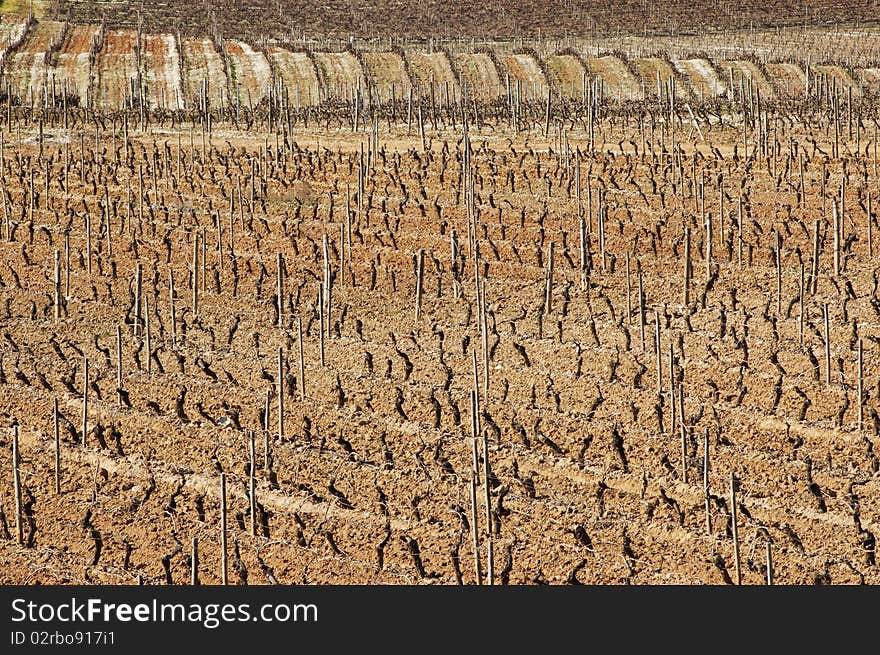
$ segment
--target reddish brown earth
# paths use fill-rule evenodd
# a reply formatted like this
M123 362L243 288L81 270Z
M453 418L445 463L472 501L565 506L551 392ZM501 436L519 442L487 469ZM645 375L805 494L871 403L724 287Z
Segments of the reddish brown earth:
M9 194L0 247L0 365L0 583L188 582L192 538L199 538L201 581L219 581L219 475L227 477L229 576L231 583L474 583L470 482L473 463L469 396L477 363L481 437L487 448L495 583L723 583L737 580L730 483L734 476L742 582L764 583L769 542L776 583L878 583L874 538L880 528L880 479L877 461L880 329L874 251L878 226L866 203L877 174L868 131L842 132L841 157L832 158L825 130L770 120L778 147L745 162L741 127L701 126L702 141L687 118L675 125L682 159L661 156L660 127L615 115L596 126L595 152L584 132L551 133L507 134L502 124L472 129L475 235L479 242L478 277L485 278L487 390L467 212L461 188L461 134L428 130L429 153L402 128L382 125L378 153L351 131L293 132L294 148L275 158L273 141L216 128L209 148L162 124L124 146L119 134L75 134L48 127L41 163L36 133L26 125L21 145L7 134L3 173ZM66 285L64 233L70 230L70 290L57 323L53 314L53 252L61 251L62 294ZM13 423L20 432L23 537L17 543L11 448ZM485 459L480 446L476 502L482 573L487 569ZM325 234L333 282L321 365L318 290L323 276ZM142 267L153 355L133 311L136 263ZM252 533L248 499L248 433L253 430L256 456L256 535ZM832 203L845 179L840 271L835 272ZM191 291L194 234L206 239L197 317ZM61 494L54 493L52 399L60 407ZM671 429L670 377L682 391L686 430ZM688 305L683 304L684 227L691 231L692 280ZM115 326L122 326L124 404L117 402ZM278 436L278 348L285 358L283 436ZM450 241L453 229L459 239L461 298L455 298ZM580 273L579 214L584 220L590 246L584 287ZM88 432L82 435L83 358L90 369ZM713 214L711 275L706 278L704 212ZM425 251L420 317L415 318L417 252ZM859 429L857 339L863 348L863 426ZM284 258L283 313L277 318L276 256ZM544 311L549 244L555 249L551 307ZM819 276L811 289L814 220L819 227ZM800 260L806 267L803 336L799 335ZM829 305L830 379L826 377L823 309ZM306 400L298 367L298 319L302 320ZM777 303L775 233L781 233L781 294ZM637 271L644 286L646 340L642 343ZM177 341L172 338L169 281L174 272ZM709 446L708 488L703 485L704 438ZM659 397L654 321L660 328ZM261 415L267 394L271 403L268 433ZM364 166L364 196L357 196L360 161ZM751 154L758 134L749 128L745 137ZM25 198L33 169L34 208ZM91 219L91 274L85 218ZM736 225L743 198L742 242ZM803 197L798 163L804 157Z

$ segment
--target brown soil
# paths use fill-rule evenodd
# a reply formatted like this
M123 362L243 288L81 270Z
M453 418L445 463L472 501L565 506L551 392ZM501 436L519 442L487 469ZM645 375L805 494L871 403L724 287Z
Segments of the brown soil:
M432 151L422 153L419 139L383 127L378 152L362 154L362 134L294 130L295 149L276 160L262 138L218 128L205 159L167 127L134 139L126 162L120 147L95 152L87 129L80 158L78 134L49 133L72 142L68 177L62 145L49 141L49 195L41 193L30 215L16 157L38 157L35 134L7 147L5 162L12 211L0 245L0 278L4 288L0 400L0 583L186 582L191 540L199 538L201 581L219 581L219 473L227 478L229 579L233 583L474 583L470 480L477 443L476 514L483 575L491 517L495 583L718 584L737 579L730 486L734 475L741 578L745 584L765 581L765 548L771 544L776 583L880 583L874 552L880 517L878 462L880 371L874 354L880 334L868 237L865 186L852 170L875 176L865 153L848 155L840 271L834 270L829 206L844 178L842 163L809 146L809 135L828 153L828 143L780 122L779 144L800 143L807 201L800 207L798 168L785 166L786 150L748 163L732 149L742 139L740 126L703 128L708 140L691 141L679 130L682 164L660 154L659 129L643 151L638 121L619 117L598 125L595 153L582 132L568 132L568 156L557 140L473 127L474 210L486 309L484 343L474 285L475 267L461 185L460 131L431 134ZM11 450L12 423L20 425L23 539L17 544ZM799 311L801 259L809 272L815 220L820 224L819 275ZM53 255L57 249L70 287L59 320L54 319ZM61 494L54 493L52 399L60 408ZM252 534L248 496L250 431L255 438L256 534ZM325 236L332 289L323 331L317 293L323 278ZM693 276L687 305L683 297L685 227L690 231ZM864 344L863 425L859 430L857 338ZM579 214L584 221L590 251L585 278L579 268ZM472 440L470 398L477 372L480 438ZM84 358L91 370L86 434L82 433ZM416 259L424 251L420 316L415 319ZM122 329L122 401L116 384L116 326ZM144 314L134 310L136 264L142 267ZM275 257L283 255L284 290L279 321ZM456 276L449 251L454 229L464 258ZM781 233L781 294L777 297L775 233ZM555 253L549 308L545 287L550 243ZM205 238L203 266L193 266L193 239ZM826 373L823 309L829 310L829 368ZM35 189L45 189L45 164L33 165ZM637 290L641 272L645 305L644 342ZM70 269L64 259L64 230L70 229ZM298 373L300 319L305 377ZM582 206L576 204L576 170L581 170ZM703 210L714 215L713 233L706 235ZM278 393L285 403L283 430L278 425ZM174 273L175 339L169 284ZM705 271L707 237L715 253ZM364 196L356 197L362 161ZM196 314L191 283L201 291ZM708 487L702 480L708 442ZM604 233L598 230L600 188ZM738 199L745 200L740 234ZM820 197L823 170L829 194Z
M394 99L400 99L408 96L412 85L407 73L404 60L398 52L365 52L362 58L366 66L368 75L379 96L380 101L388 102Z
M477 4L464 0L433 0L423 3L358 0L348 3L316 3L303 0L283 0L277 3L258 1L217 4L173 0L157 3L138 3L138 12L133 12L129 0L57 0L53 5L54 15L62 21L70 10L75 20L97 22L104 18L113 26L136 27L140 19L147 30L205 34L216 28L225 36L249 39L259 36L286 38L303 33L311 37L334 36L346 39L351 35L364 38L437 37L567 37L573 34L626 34L663 33L703 35L726 30L757 28L764 26L877 22L876 8L871 4L828 0L784 1L770 4L753 0L726 1L706 0L684 3L674 0L645 3L611 3L594 0L575 3L554 3L514 0Z
M95 84L91 90L96 105L108 111L118 110L128 103L133 103L139 92L137 87L142 80L138 74L136 51L139 36L135 30L107 30L104 35L104 43L96 63Z

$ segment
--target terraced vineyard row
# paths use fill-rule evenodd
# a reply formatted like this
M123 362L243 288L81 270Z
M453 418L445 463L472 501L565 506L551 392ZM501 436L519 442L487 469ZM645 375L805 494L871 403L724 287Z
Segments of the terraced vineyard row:
M673 79L675 96L695 103L731 99L757 90L765 100L790 97L827 96L839 91L857 96L880 94L880 76L873 67L852 69L844 65L803 65L789 61L761 63L748 59L627 57L619 53L595 55L571 49L542 57L532 50L513 54L487 49L470 53L426 52L416 47L384 52L298 52L275 45L260 49L241 41L145 34L130 30L118 30L36 21L29 27L20 18L7 16L0 24L7 34L2 69L3 86L22 104L40 104L66 95L69 102L107 112L142 105L152 110L178 111L208 106L254 108L272 93L284 93L294 107L302 107L361 97L368 103L388 104L402 99L435 97L441 104L457 103L464 93L481 103L493 103L517 96L536 102L549 93L559 98L584 99L595 89L609 97L633 102L662 98Z

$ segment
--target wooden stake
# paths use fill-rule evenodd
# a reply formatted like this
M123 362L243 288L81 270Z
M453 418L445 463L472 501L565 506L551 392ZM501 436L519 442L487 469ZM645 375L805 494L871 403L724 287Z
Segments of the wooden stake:
M298 330L298 365L299 379L300 401L304 402L306 396L306 392L304 372L303 338L302 321L301 316L298 316L297 320Z
M690 302L690 291L691 269L691 234L690 227L685 227L685 243L684 266L684 282L683 303L686 309Z
M482 441L483 443L483 479L485 495L486 524L487 552L487 585L494 585L494 571L493 532L493 523L491 507L490 474L490 468L488 444L488 437L484 432Z
M255 468L256 464L255 457L255 451L254 434L253 430L248 430L249 444L249 498L250 510L251 532L252 536L256 536L257 532L256 518L255 473Z
M417 254L416 273L415 307L415 321L418 323L420 316L423 282L424 249L419 249Z
M743 214L742 210L743 204L741 197L738 201L737 228L737 257L738 267L742 268L743 238Z
M319 322L319 345L320 363L323 368L326 364L325 359L325 348L324 327L325 321L324 300L323 285L319 284L318 289Z
M326 336L329 340L330 333L332 302L332 283L331 268L329 248L329 239L327 234L323 234L323 290L324 316L324 322Z
M264 441L263 445L264 451L264 467L265 475L269 478L271 471L271 454L270 439L268 430L264 432Z
M85 220L86 242L86 254L87 272L90 280L92 276L92 254L91 231L91 221L90 214L86 212Z
M484 277L480 285L481 291L479 298L481 306L481 310L478 314L480 318L481 344L483 372L483 393L488 403L490 384L489 360L488 333L486 303L486 280Z
M143 279L142 272L142 267L140 262L136 263L135 280L135 297L133 334L135 337L139 335L142 318Z
M777 317L781 317L782 313L781 308L782 282L782 254L781 250L782 246L781 234L776 229L776 266L777 298L776 309Z
M60 458L60 444L59 415L58 402L57 397L53 397L53 425L54 447L54 467L55 493L60 494L61 477Z
M710 500L709 473L710 460L709 451L709 433L707 428L704 432L703 453L703 486L704 496L705 518L706 531L707 535L711 535L712 530L711 523Z
M84 358L84 370L83 377L84 381L83 386L83 399L82 422L82 447L86 448L88 421L87 423L88 411L89 374L89 362L88 358Z
M646 336L645 331L646 323L645 300L643 282L643 276L640 264L638 265L638 291L639 313L641 348L642 353L644 353L646 348Z
M864 404L864 392L863 369L863 343L860 336L858 340L857 359L857 368L858 386L857 390L858 398L858 430L861 434L863 430Z
M811 292L814 296L817 291L819 264L819 220L814 220L813 243L813 247L811 265Z
M804 317L804 297L805 293L804 266L803 260L800 264L799 293L799 312L798 327L799 343L802 347L803 343Z
M346 257L347 251L345 233L345 224L340 222L340 251L339 274L340 287L345 285L345 273L347 261Z
M662 393L662 365L660 347L660 331L659 312L655 309L655 349L656 369L657 373L656 377L657 387L657 393L659 397Z
M284 290L283 283L283 257L281 252L278 252L276 265L277 269L277 298L278 320L278 327L282 329L283 325Z
M545 294L544 315L549 316L552 309L553 271L554 273L554 243L551 241L548 245L548 260L545 273L546 277L545 284Z
M53 279L54 301L54 320L56 324L60 321L61 309L61 289L60 266L60 251L55 248L54 255L54 275Z
M736 570L736 577L737 585L742 585L742 576L738 533L737 516L736 491L735 485L736 483L734 473L730 474L730 492L731 514L732 530L734 545L734 551Z
M687 458L687 428L684 411L684 397L683 384L678 385L678 398L680 418L681 457L681 469L682 481L688 485Z
M198 279L199 263L199 235L197 231L193 229L193 258L192 281L192 308L194 317L198 317L199 313L199 283Z
M668 355L669 372L670 386L669 395L671 418L670 432L669 433L672 438L675 435L677 426L677 414L676 391L674 368L674 350L672 340L670 339Z
M22 496L19 467L20 463L19 440L19 427L17 423L12 426L13 431L12 438L12 462L15 503L16 541L20 546L23 542L22 507Z
M65 290L64 294L65 298L65 308L67 300L70 298L70 235L68 230L65 234Z
M769 539L766 543L766 575L767 585L773 585L773 567L771 549L771 543Z
M220 529L221 551L221 585L228 585L227 558L227 509L226 486L226 480L225 473L220 472Z
M122 373L122 332L121 327L118 323L116 326L116 371L117 393L117 401L118 407L122 405L123 378Z
M149 296L145 296L144 299L145 334L145 345L147 352L147 373L151 375L152 369L152 360L151 337L150 315L149 304Z
M470 478L471 529L472 534L475 574L475 581L477 585L482 585L482 579L480 559L477 508L476 485L476 473L472 472Z
M176 309L176 302L173 270L169 269L169 295L170 313L172 336L172 348L177 349L177 332Z
M825 369L826 385L831 386L831 364L830 341L830 325L828 305L827 303L823 303L823 316L825 351Z
M198 538L194 536L191 541L191 569L190 584L194 586L199 584L198 569Z
M200 268L201 292L206 294L207 290L206 273L207 249L206 227L201 227L200 250L201 248L200 257Z
M832 199L833 235L833 255L834 273L835 277L838 277L840 273L840 218L838 212L837 199Z
M705 253L706 279L707 281L711 278L712 254L712 240L713 236L712 219L711 213L706 213L705 229L706 235L705 246L706 244Z
M283 348L279 348L277 359L277 379L276 390L277 394L278 428L278 438L280 442L283 439L284 435L284 393L283 389L284 385L284 357Z

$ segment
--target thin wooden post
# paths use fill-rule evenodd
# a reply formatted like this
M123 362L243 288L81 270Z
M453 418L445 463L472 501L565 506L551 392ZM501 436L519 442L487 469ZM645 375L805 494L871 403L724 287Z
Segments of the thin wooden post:
M743 238L743 213L742 209L743 205L742 198L739 198L738 202L737 225L737 257L738 267L742 268Z
M712 218L711 212L706 214L705 225L705 232L706 236L705 243L705 256L706 278L707 282L711 277L711 270L713 253L712 242L713 235Z
M545 273L546 277L545 284L545 292L544 315L549 316L552 309L553 272L554 274L554 243L551 241L548 245L548 259Z
M804 317L804 306L805 284L804 273L805 273L803 260L800 264L799 291L799 308L798 329L799 343L802 347L803 343Z
M56 248L54 251L54 273L53 280L54 302L54 320L56 324L60 321L61 309L61 289L60 266L60 251Z
M669 396L671 417L670 436L674 437L677 427L676 385L674 369L674 349L671 337L670 340L668 354L669 373L670 385Z
M20 477L19 425L16 422L12 427L13 432L12 437L12 466L15 503L16 543L20 545L23 543L22 502L22 495Z
M690 227L685 227L684 270L684 280L683 303L686 308L690 303L690 292L691 270L691 234Z
M226 486L226 474L222 472L220 474L220 530L221 552L221 585L228 585L227 559L227 509Z
M767 585L773 585L773 566L771 550L771 543L769 538L766 543L766 575Z
M711 535L712 530L711 523L710 500L709 471L710 464L709 447L709 434L708 428L704 430L703 451L703 484L706 534Z
M482 579L479 544L477 505L476 488L476 472L472 472L470 478L471 529L472 534L475 574L475 580L477 585L482 585Z
M250 512L251 532L252 536L256 536L257 532L256 520L255 471L256 464L255 455L255 451L254 434L253 430L248 430L249 444L249 496Z
M271 470L271 452L270 439L268 430L263 433L264 463L264 469L266 477L270 476Z
M87 440L88 419L88 406L89 384L89 362L88 358L84 358L83 385L83 399L82 422L82 447L85 448Z
M480 304L480 310L478 313L480 320L481 344L483 373L483 393L488 403L490 384L489 358L488 333L486 303L486 280L484 277L479 285L480 289L480 294L478 300Z
M424 255L424 249L419 249L417 254L416 273L415 307L415 321L419 323L422 297L423 279Z
M781 317L782 313L781 306L782 284L782 241L780 232L776 229L776 250L775 254L776 264L776 288L777 292L776 296L776 311L777 317Z
M857 359L857 369L858 385L857 389L858 399L858 430L861 434L863 430L864 404L864 391L863 368L863 343L860 336L858 340Z
M193 535L191 542L191 567L190 584L194 586L199 584L198 569L198 538Z
M339 280L340 286L345 286L345 273L347 261L346 257L348 252L346 244L345 225L344 223L340 223L340 244Z
M327 338L329 339L330 335L330 331L332 308L332 282L329 243L328 235L324 233L322 246L323 252L323 284L324 324Z
M830 341L830 323L828 305L827 303L823 303L823 317L824 335L825 357L825 371L826 385L831 386L831 364Z
M192 280L192 308L194 317L198 317L199 313L199 283L198 279L199 263L199 235L197 231L193 229L193 257Z
M147 353L147 373L151 375L152 369L152 352L150 313L149 296L144 296L144 310L145 332L145 346Z
M281 252L278 252L276 265L277 269L277 291L278 327L281 328L283 327L284 288L283 283L283 256Z
M839 277L840 271L840 217L838 211L837 199L832 199L833 235L833 257L834 273L835 277Z
M140 333L140 329L142 317L143 280L142 266L140 262L137 262L135 272L135 283L134 316L133 335L137 337Z
M176 299L173 270L169 269L169 294L170 316L172 342L171 344L173 349L176 349L178 344L177 333L176 303Z
M61 477L60 456L60 443L59 416L58 401L57 397L53 397L53 425L54 447L54 471L55 493L60 494Z
M201 227L201 237L199 242L200 246L200 281L202 294L207 292L207 277L206 273L207 257L207 248L206 227Z
M90 280L92 276L92 254L91 231L91 220L90 213L86 212L85 220L86 242L86 254L87 272Z
M819 220L814 220L813 243L811 266L811 292L814 296L817 291L819 264Z
M681 467L682 481L688 485L687 456L687 427L685 419L684 404L684 395L683 384L678 385L678 399L680 419L681 459Z
M122 332L121 327L117 322L116 329L116 371L117 393L117 402L118 406L122 406L123 390L122 359Z
M278 437L279 441L283 439L284 435L284 357L283 348L279 347L277 359L277 382L276 386L277 398L278 426Z
M319 284L318 289L319 322L319 347L320 363L323 368L326 364L325 357L325 347L324 326L325 318L323 285Z
M70 297L70 235L69 231L65 231L65 290L64 294L65 298L65 307L67 301Z
M656 370L657 395L660 396L662 393L662 363L660 347L660 331L659 312L655 309L655 348Z
M301 403L305 401L306 393L304 370L303 339L302 320L301 316L297 316L298 336L298 367L299 379L300 399Z
M736 487L735 475L731 472L730 479L730 492L731 514L732 532L734 544L734 551L736 571L736 577L737 585L742 585L742 577L737 520Z
M483 443L483 480L485 496L487 552L487 585L494 585L494 561L493 538L493 522L491 506L490 473L489 451L488 436L484 432L482 441Z
M644 353L646 348L646 336L645 332L646 324L645 299L644 295L643 276L640 264L639 262L638 271L638 291L639 313L641 348L642 353Z

